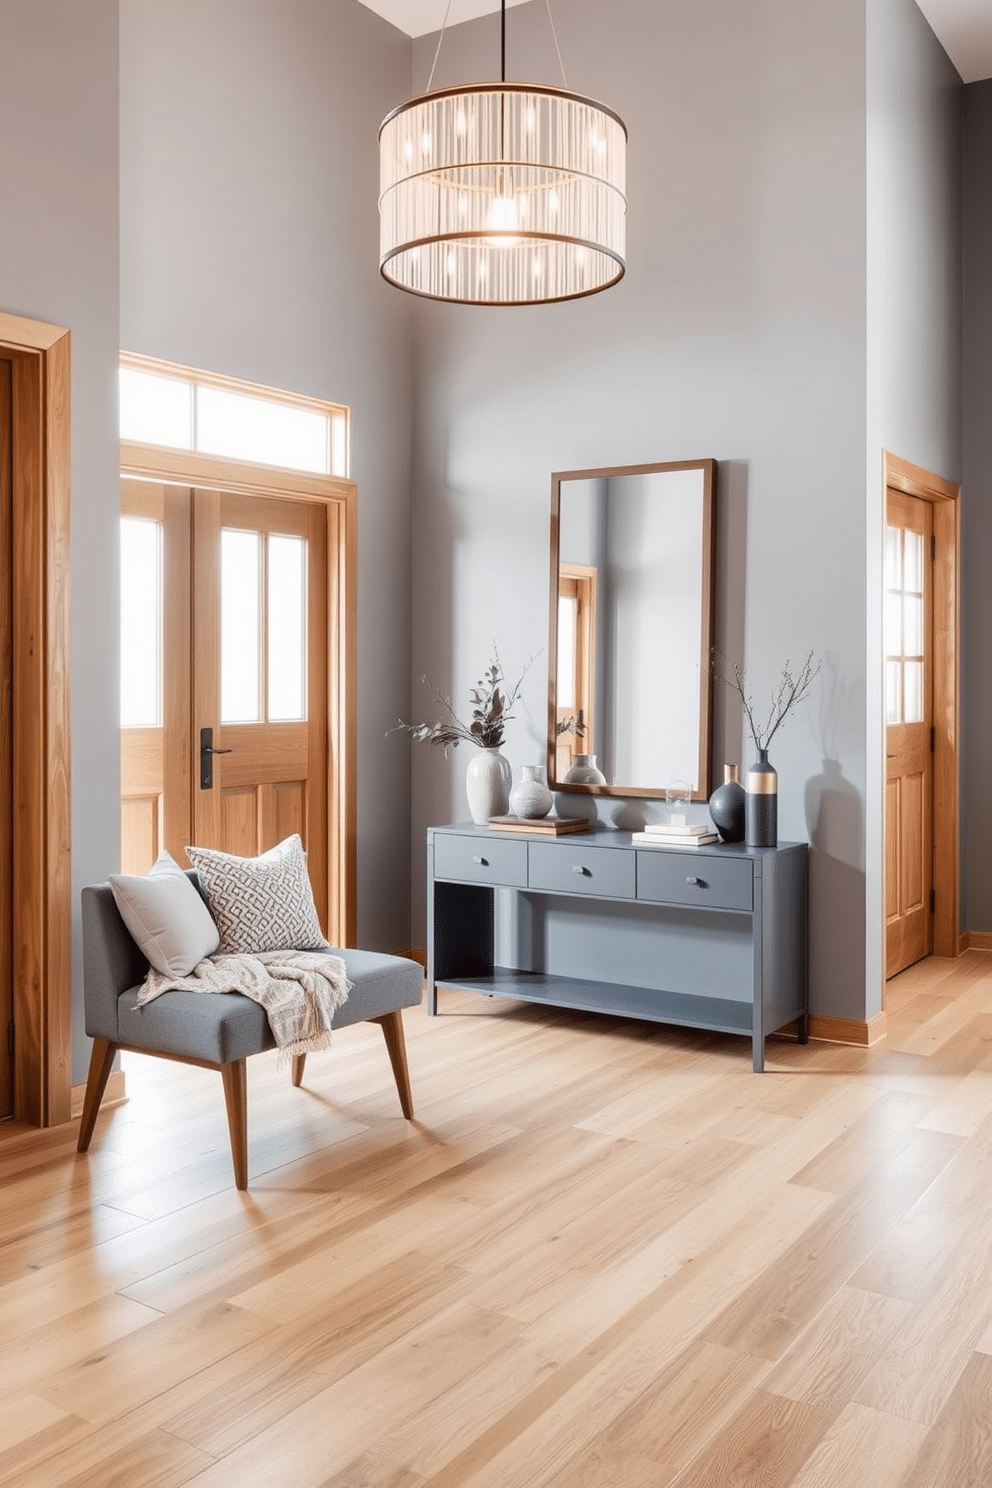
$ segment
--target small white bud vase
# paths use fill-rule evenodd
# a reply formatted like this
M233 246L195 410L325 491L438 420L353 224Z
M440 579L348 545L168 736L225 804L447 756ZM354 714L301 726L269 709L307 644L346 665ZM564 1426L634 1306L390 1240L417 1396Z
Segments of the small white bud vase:
M498 749L478 749L471 757L466 775L466 791L471 818L476 824L485 826L492 816L507 814L512 776L510 765Z
M510 792L509 803L511 813L522 818L531 819L545 818L550 812L554 797L544 781L544 766L533 764L522 766L520 779Z

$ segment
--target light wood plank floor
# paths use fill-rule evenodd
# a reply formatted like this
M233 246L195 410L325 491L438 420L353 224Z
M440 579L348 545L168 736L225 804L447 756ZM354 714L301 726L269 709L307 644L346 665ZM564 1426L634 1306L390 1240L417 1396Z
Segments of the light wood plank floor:
M331 1052L310 1058L302 1091L267 1057L249 1062L250 1193L233 1189L220 1077L134 1056L127 1061L128 1103L101 1116L91 1154L77 1158L74 1126L47 1132L0 1128L0 1481L8 1488L256 1488L745 1488L989 1488L992 1471L992 954L975 952L913 968L888 987L889 1039L872 1050L772 1042L768 1072L753 1076L747 1042L448 995L436 1020L419 1010L406 1018L417 1121L402 1121L378 1028L344 1029Z

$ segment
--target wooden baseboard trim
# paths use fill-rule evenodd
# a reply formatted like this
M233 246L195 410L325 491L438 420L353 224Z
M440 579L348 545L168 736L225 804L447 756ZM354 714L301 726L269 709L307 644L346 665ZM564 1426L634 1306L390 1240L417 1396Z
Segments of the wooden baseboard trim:
M962 938L963 944L962 949L974 949L986 951L992 950L992 932L973 932L965 932Z
M851 1020L812 1015L810 1019L810 1037L814 1040L866 1047L876 1044L887 1035L887 1015L883 1012L868 1021Z
M116 1070L110 1074L103 1099L101 1103L101 1110L123 1103L126 1099L125 1074L124 1070ZM86 1087L84 1083L71 1086L71 1119L77 1119L82 1113Z
M423 967L426 972L427 960L427 953L425 949L417 947L401 950L398 954L415 961Z

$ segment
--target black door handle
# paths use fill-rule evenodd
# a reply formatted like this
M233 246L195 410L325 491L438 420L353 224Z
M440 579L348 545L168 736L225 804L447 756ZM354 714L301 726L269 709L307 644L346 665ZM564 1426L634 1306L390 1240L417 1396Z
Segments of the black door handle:
M215 748L212 743L213 735L213 728L201 728L200 733L200 790L209 790L213 788L213 769L212 756L219 754L228 754L234 751L229 748Z

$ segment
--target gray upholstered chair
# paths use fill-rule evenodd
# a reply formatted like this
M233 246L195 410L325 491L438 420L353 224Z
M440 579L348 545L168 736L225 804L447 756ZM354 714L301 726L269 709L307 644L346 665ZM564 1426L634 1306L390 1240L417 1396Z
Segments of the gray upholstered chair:
M263 1007L238 993L211 995L170 991L137 1011L133 1006L149 965L123 922L108 883L82 889L83 968L86 1033L94 1039L77 1147L80 1152L87 1151L115 1056L121 1048L220 1070L223 1079L236 1185L241 1190L248 1187L246 1058L275 1046ZM424 972L416 962L397 956L344 948L334 952L343 958L353 989L333 1020L335 1029L362 1021L374 1021L382 1027L404 1117L411 1119L413 1111L401 1010L421 1002ZM306 1055L293 1058L292 1083L301 1085Z

